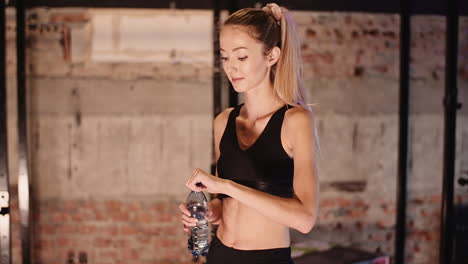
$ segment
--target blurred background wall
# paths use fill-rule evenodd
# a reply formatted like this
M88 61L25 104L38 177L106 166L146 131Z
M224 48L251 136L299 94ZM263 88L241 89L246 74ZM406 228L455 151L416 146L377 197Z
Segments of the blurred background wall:
M190 263L177 206L189 193L183 184L196 166L208 171L212 162L213 76L213 19L211 10L35 8L27 11L27 64L29 147L34 200L34 254L36 263L67 263L70 255L86 255L88 263ZM318 161L321 193L319 222L309 235L292 232L296 251L311 245L323 248L340 245L391 255L393 251L395 222L398 142L399 50L399 15L383 14L293 11L302 43L305 82L315 107L322 154ZM408 263L438 263L439 232L442 176L445 19L439 16L412 16L410 153L407 254ZM16 129L16 87L15 18L14 9L9 8L7 30L9 129L9 147L12 158L17 152ZM460 19L459 66L459 100L468 106L468 16ZM456 177L468 176L468 111L465 106L458 115ZM13 263L20 263L20 243L16 197L13 193ZM11 190L16 190L17 160L10 158ZM456 203L468 203L468 191L456 185Z

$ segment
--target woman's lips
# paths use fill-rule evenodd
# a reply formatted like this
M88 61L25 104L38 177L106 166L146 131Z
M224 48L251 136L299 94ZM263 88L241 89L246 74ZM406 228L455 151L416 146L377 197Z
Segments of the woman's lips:
M244 78L232 78L232 82L235 83L240 81Z

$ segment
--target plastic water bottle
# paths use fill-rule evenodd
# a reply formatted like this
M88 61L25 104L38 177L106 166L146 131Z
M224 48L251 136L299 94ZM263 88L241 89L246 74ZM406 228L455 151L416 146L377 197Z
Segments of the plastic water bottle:
M209 247L208 240L209 237L208 224L207 220L205 219L205 215L207 211L207 201L206 197L203 192L199 192L191 191L188 197L186 202L188 211L191 213L191 216L196 218L199 220L197 226L193 227L189 230L188 249L194 257L202 256L206 256Z

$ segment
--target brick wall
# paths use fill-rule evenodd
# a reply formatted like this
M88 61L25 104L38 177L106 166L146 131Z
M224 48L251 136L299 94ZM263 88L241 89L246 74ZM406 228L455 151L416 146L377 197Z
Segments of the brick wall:
M35 201L34 228L34 256L37 263L65 263L72 254L76 263L81 252L86 255L89 263L187 263L186 238L178 218L177 204L185 198L187 191L183 184L195 166L208 170L211 161L212 83L211 46L206 47L206 37L194 40L193 49L182 46L167 47L157 41L163 31L153 25L165 20L178 21L180 28L190 28L195 36L204 36L212 29L191 24L211 21L211 12L188 10L98 10L78 9L33 9L28 12L28 32L27 37L30 150L31 171ZM315 240L389 254L393 253L395 219L398 135L398 105L399 19L397 15L383 14L316 12L294 12L302 42L305 82L314 103L322 149L319 165L321 188L321 204L318 226L308 235L293 234L293 241ZM439 232L443 129L444 37L444 19L432 16L416 16L412 18L411 113L411 161L409 182L407 263L437 263ZM8 77L10 121L9 134L15 136L15 90L14 9L8 11ZM468 48L468 19L463 17L460 24L459 80L460 100L467 105L468 77L468 61L465 55ZM468 142L467 111L465 107L459 114L458 142ZM13 210L14 262L20 263L18 217ZM16 188L17 163L10 157L11 185ZM457 187L457 204L467 203L467 191ZM466 172L468 161L458 158L457 177ZM166 38L183 39L188 37L171 28ZM457 157L467 156L468 144L458 144ZM10 137L10 152L14 158L17 148L14 137ZM16 204L13 194L13 209Z
M399 16L350 13L319 13L297 12L296 16L303 41L303 57L306 78L315 107L323 152L320 162L321 204L318 226L306 237L294 232L295 240L323 240L336 244L393 254L395 227L398 136L399 56ZM437 16L413 16L411 42L411 98L409 176L408 182L407 241L406 254L408 263L437 263L438 259L442 173L443 127L443 110L442 101L444 93L445 19ZM467 39L468 21L466 17L460 20L459 79L459 100L466 105L468 86L466 55L468 50ZM465 107L458 115L456 179L466 174L467 155L466 142L468 138L467 111ZM456 185L456 205L467 204L468 191Z
M90 263L178 263L187 262L186 242L180 234L180 225L178 221L178 215L173 213L178 204L178 201L163 200L159 201L155 200L129 199L123 201L118 199L108 200L83 199L66 201L50 200L39 204L38 220L39 224L36 228L35 247L40 261L44 263L58 263L63 262L67 259L70 251L75 254L75 262L78 262L78 257L81 251L85 253Z
M212 107L211 46L187 51L176 49L162 52L156 57L141 62L137 59L154 51L128 49L128 29L123 22L109 25L110 36L92 36L98 28L96 21L113 13L107 10L67 9L34 9L27 13L28 27L27 38L30 156L34 201L34 262L39 263L67 263L71 255L77 264L80 254L85 255L89 263L187 263L191 259L186 249L186 236L182 231L177 206L189 193L183 184L196 166L209 171L211 160ZM8 10L9 24L9 89L14 92L14 10ZM125 10L122 15L111 15L111 21L127 18L144 29L149 13L138 10ZM210 20L209 11L182 11L170 16L188 24L194 16L196 22ZM18 227L14 226L14 262L20 262ZM13 189L16 185L17 165L12 158L11 171ZM16 141L11 140L12 157L17 153ZM206 57L193 63L183 62L202 55ZM163 16L169 13L159 11L150 14ZM15 136L16 130L13 122L10 134ZM10 93L11 102L15 102L16 94ZM148 33L148 41L155 41L155 37ZM101 48L112 42L109 51ZM212 32L209 27L199 32ZM102 49L92 50L92 44Z

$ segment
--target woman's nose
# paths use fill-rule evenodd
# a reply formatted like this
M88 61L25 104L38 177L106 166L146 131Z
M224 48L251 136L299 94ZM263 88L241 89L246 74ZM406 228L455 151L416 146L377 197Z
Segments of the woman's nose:
M233 60L231 60L226 63L228 63L227 67L229 73L238 71L237 70L237 65L234 61L233 63Z

